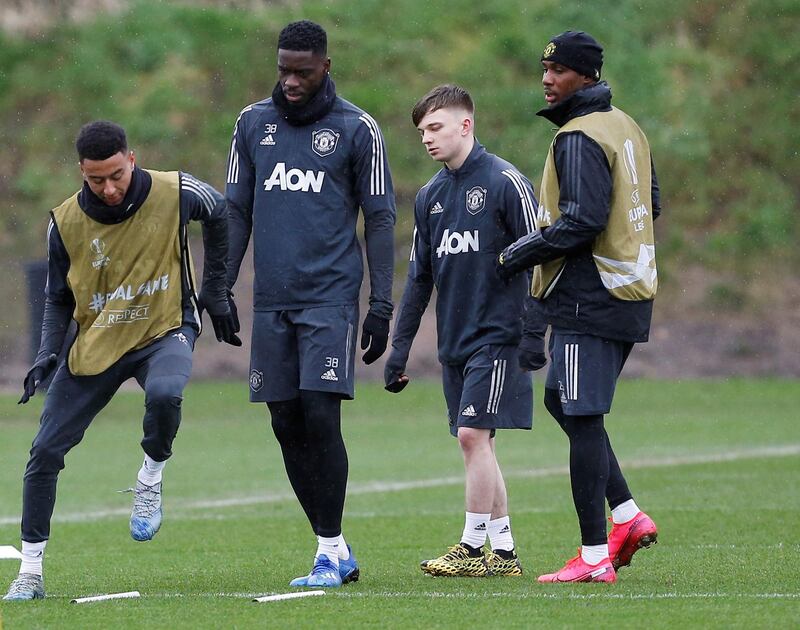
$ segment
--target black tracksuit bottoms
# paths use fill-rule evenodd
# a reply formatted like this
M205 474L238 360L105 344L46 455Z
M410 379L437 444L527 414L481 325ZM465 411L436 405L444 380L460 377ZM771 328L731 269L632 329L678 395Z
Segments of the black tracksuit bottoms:
M145 408L141 446L146 454L157 461L164 461L171 456L172 443L180 424L183 390L190 376L196 331L189 325L169 333L143 348L127 353L104 372L90 376L72 375L64 361L60 364L47 393L37 435L34 439L24 477L21 539L27 542L40 542L49 539L51 519L55 503L58 473L64 468L64 456L82 440L85 432L97 414L108 404L123 382L134 377L145 392Z

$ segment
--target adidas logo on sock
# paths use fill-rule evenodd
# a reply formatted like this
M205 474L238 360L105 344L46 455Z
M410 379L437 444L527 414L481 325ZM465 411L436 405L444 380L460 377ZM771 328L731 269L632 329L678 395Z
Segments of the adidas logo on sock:
M435 214L442 213L443 211L443 206L437 201L431 209L429 214Z
M507 525L505 525L500 531L499 533L502 534L510 532L510 527Z
M329 369L329 370L320 376L321 380L338 381L338 377L333 369Z
M481 523L475 526L474 531L486 531L486 523L484 522Z
M469 417L473 417L477 416L474 406L470 404L470 405L465 408L461 413L461 415Z

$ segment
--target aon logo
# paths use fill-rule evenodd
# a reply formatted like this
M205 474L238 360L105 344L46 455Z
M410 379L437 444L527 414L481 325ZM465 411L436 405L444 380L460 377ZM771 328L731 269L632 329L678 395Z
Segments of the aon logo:
M479 230L467 231L463 233L456 232L450 233L449 229L445 229L438 247L436 251L438 257L440 258L444 255L466 253L470 251L479 252Z
M310 170L302 171L300 169L294 168L287 170L284 162L278 162L269 178L265 179L264 184L264 190L269 191L276 186L283 190L308 192L310 190L316 193L321 192L325 172L321 171L315 172Z

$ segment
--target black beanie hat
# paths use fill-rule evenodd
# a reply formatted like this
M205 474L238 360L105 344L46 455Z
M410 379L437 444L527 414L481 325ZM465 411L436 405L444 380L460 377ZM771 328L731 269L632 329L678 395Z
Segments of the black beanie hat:
M603 48L594 38L585 32L566 31L552 38L543 51L541 60L560 64L592 79L599 80L603 61Z

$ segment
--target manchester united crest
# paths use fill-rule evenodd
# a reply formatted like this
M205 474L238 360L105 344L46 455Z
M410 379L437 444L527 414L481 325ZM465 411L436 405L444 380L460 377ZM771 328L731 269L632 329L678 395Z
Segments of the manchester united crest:
M252 391L257 392L262 389L263 383L263 374L260 370L252 369L250 375L249 381Z
M312 137L312 149L319 156L324 157L334 152L336 148L339 137L339 134L334 132L328 128L319 130L313 132Z
M469 213L475 215L484 209L487 189L478 186L476 186L467 191L466 196L466 207Z

